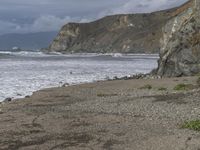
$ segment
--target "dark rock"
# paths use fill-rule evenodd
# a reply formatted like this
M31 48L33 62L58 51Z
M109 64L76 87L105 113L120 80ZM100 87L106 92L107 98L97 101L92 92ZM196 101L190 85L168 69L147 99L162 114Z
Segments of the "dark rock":
M70 85L69 83L66 83L62 85L62 87L66 87Z
M114 80L118 80L119 78L116 76L113 77Z
M22 94L17 93L17 96L22 96Z
M139 79L158 79L161 77L154 74L150 74L152 73L148 74L138 74L130 76L126 76L122 77L118 78L120 77L114 77L113 79L109 79L112 81L115 80L124 80Z
M4 102L11 102L12 100L13 99L9 97L5 99Z

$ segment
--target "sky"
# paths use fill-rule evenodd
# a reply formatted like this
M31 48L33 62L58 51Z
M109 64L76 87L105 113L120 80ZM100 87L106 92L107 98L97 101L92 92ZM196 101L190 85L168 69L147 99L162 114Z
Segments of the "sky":
M0 34L13 33L25 33L53 31L57 31L65 24L69 22L89 22L103 17L109 15L117 14L138 13L146 13L169 8L175 7L187 1L188 0L0 0Z

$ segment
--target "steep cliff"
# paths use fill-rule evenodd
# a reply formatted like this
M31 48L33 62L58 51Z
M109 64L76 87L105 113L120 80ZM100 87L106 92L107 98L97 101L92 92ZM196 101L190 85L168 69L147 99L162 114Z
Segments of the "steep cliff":
M163 11L147 14L139 14L119 15L109 16L93 22L89 23L70 23L62 27L62 28L57 36L51 44L48 49L48 51L71 52L111 52L134 53L157 53L159 49L159 41L162 35L161 29L167 21L171 18L176 15L176 9L172 9L170 10Z
M177 16L168 22L163 29L163 37L161 41L160 57L158 71L157 69L157 74L161 76L183 76L192 75L196 74L200 72L200 1L198 0L190 0L187 4L188 7L185 7L181 12L177 14Z

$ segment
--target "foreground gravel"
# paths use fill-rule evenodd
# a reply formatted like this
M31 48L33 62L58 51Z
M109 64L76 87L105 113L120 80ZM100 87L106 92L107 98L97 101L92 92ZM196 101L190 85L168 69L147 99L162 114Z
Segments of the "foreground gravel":
M196 89L178 92L173 90L174 86L180 83L185 83L196 84L196 77L188 77L186 78L156 79L122 80L101 82L58 88L46 89L36 92L30 97L18 100L8 103L0 103L0 150L62 150L103 150L171 150L200 150L200 133L181 128L181 126L186 120L200 119L200 90ZM151 85L153 89L148 89L140 88L148 84ZM161 91L157 89L163 87L168 89Z

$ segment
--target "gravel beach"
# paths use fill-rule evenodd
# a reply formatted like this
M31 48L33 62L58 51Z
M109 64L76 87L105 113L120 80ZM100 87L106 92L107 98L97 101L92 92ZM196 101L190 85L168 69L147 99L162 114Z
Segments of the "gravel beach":
M76 85L74 86L45 89L36 92L30 97L9 102L4 102L0 104L0 150L200 150L200 132L180 128L185 121L199 119L200 115L200 89L196 88L179 91L174 90L175 85L184 83L196 86L197 77L184 77L182 78L146 79L141 79L108 81L104 81L87 84Z

